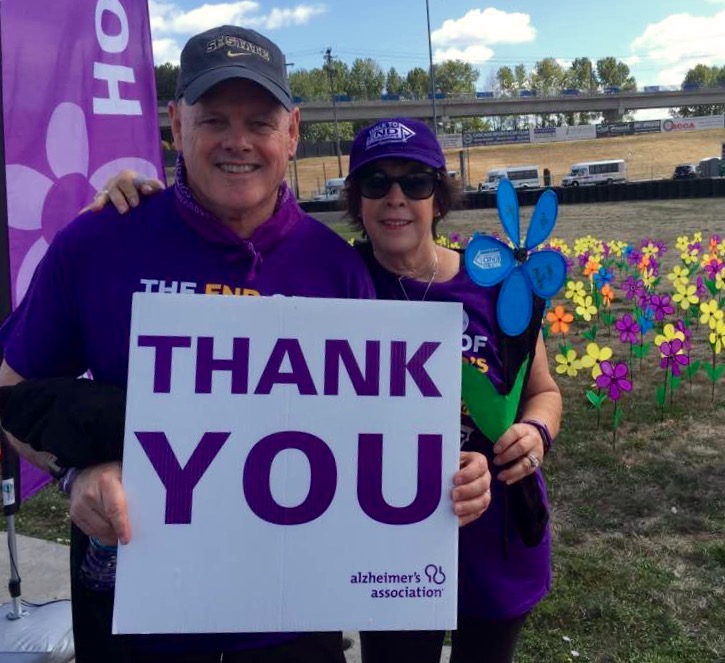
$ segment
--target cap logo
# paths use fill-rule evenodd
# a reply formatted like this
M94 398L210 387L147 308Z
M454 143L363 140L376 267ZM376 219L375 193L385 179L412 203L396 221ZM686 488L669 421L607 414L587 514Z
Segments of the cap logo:
M268 50L258 45L232 35L222 35L206 43L206 52L210 53L221 48L228 48L226 55L229 57L237 57L247 55L256 55L262 58L266 61L270 61L271 57Z
M394 142L406 142L411 138L416 135L415 132L400 122L392 121L388 121L377 124L369 130L365 148L366 150L379 145Z

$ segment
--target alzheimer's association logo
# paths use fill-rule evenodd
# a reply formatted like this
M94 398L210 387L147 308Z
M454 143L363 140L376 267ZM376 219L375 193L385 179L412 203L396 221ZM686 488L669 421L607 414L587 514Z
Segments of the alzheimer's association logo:
M406 142L411 138L416 135L414 131L401 122L395 121L385 121L379 123L370 129L368 135L366 142L366 150L381 144L393 142Z
M62 102L54 109L45 131L45 154L48 168L44 173L22 164L9 164L6 169L8 193L8 215L12 247L21 253L13 256L17 269L14 287L14 298L16 306L24 296L36 267L58 231L76 216L81 208L91 201L95 192L112 176L124 168L130 168L150 177L159 177L153 162L137 157L123 157L106 162L89 175L90 151L85 113L76 103Z

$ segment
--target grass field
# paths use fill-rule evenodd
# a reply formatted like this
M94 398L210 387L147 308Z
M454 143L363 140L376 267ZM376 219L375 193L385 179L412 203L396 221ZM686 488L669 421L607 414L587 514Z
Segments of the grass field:
M611 429L611 409L605 409L600 422L583 394L591 381L582 373L575 378L558 379L564 395L564 426L544 467L552 499L555 554L555 579L552 593L534 613L526 629L517 662L546 663L581 661L604 663L723 663L725 657L725 385L721 380L711 401L710 386L699 378L691 385L684 385L663 415L653 395L658 369L645 366L642 372L635 372L634 391L623 401L624 414L614 446ZM570 243L588 233L605 240L619 239L633 242L649 236L673 245L676 236L701 230L706 238L713 233L725 234L725 199L694 200L562 206L555 234ZM67 540L68 520L64 501L51 489L30 500L18 516L19 532L58 541ZM468 234L475 230L490 232L499 230L494 210L456 211L441 227L441 231ZM347 225L332 213L325 220L348 237ZM550 337L547 342L552 366L558 340ZM522 210L524 227L531 208ZM666 259L673 262L675 250Z
M562 177L569 172L570 165L577 162L607 159L625 159L627 166L628 179L635 180L670 178L677 164L697 162L701 159L721 155L721 145L725 140L725 128L672 134L662 133L635 136L627 136L585 141L479 147L470 149L466 154L469 183L476 187L490 169L497 167L534 164L551 170L553 184L559 185ZM323 187L326 179L338 176L337 158L333 157L298 160L297 167L301 199L308 199ZM446 155L449 169L460 171L460 160L458 151L448 151ZM343 176L347 174L348 157L342 156ZM289 180L294 182L294 169L290 164Z

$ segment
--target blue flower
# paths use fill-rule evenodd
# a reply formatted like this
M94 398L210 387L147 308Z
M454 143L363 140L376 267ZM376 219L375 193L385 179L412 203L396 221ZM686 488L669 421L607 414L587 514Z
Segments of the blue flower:
M513 244L514 248L494 237L476 233L466 248L465 263L468 274L474 282L483 287L490 287L502 282L497 304L497 319L503 332L510 336L516 336L524 332L530 323L533 307L532 292L544 299L552 297L560 290L566 279L567 264L563 254L552 249L532 250L546 240L553 230L558 212L558 202L555 194L550 188L540 196L534 210L523 246L520 240L520 221L517 194L509 180L501 180L497 192L497 207L504 231Z

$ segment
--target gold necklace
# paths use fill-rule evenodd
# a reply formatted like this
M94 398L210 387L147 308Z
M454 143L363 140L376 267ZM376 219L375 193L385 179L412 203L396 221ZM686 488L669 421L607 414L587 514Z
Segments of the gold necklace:
M425 301L428 294L430 288L437 274L438 268L438 256L436 251L434 254L434 260L432 273L426 285L423 296L420 301ZM409 296L403 284L403 279L408 278L401 274L398 278L398 282L406 300L411 301Z

